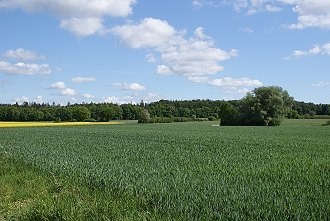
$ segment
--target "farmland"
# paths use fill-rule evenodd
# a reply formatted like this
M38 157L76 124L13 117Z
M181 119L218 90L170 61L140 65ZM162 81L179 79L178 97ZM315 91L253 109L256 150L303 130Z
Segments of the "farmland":
M5 177L11 168L28 169L29 173L11 173L27 176L19 182L27 183L33 193L11 198L2 194L7 204L0 205L0 220L18 217L23 220L33 220L33 214L41 220L204 220L328 220L330 216L330 129L317 121L295 121L287 122L281 127L212 127L210 122L194 123L164 124L90 125L86 126L6 128L0 128L0 160L11 165L7 170L0 170L0 178ZM25 204L15 211L17 203Z
M52 126L50 127L59 126L75 126L94 125L109 125L120 124L120 122L55 122L57 123L53 122L0 122L0 128L17 127L39 127Z

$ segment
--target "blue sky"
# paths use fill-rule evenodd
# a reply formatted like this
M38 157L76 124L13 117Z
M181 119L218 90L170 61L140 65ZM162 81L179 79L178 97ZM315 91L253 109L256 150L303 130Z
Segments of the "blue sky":
M295 100L319 103L330 103L330 77L329 73L330 39L330 0L169 0L165 1L143 0L0 0L0 103L43 102L70 103L90 102L137 103L141 100L148 102L156 101L160 99L180 100L189 99L239 99L255 87L275 85L284 87Z

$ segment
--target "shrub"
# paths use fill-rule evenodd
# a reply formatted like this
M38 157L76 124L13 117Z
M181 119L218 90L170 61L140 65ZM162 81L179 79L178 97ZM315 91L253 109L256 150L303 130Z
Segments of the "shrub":
M97 120L93 118L90 118L83 120L83 122L97 122Z
M327 120L325 124L322 125L325 126L329 126L330 124L330 120L328 120L328 122Z
M216 119L217 118L213 116L209 116L208 119L210 121L215 121Z

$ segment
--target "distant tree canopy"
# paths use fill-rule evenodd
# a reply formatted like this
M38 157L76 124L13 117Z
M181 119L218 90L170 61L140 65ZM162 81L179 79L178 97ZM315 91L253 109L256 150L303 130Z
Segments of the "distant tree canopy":
M0 121L97 121L122 120L137 120L141 119L140 122L151 122L160 123L193 121L221 119L221 125L278 125L284 117L291 118L330 118L330 104L317 104L294 101L284 89L272 85L271 87L258 87L241 100L222 101L224 100L189 100L177 101L161 100L156 102L148 103L142 102L139 104L128 104L96 103L68 104L64 106L46 103L41 104L24 102L23 104L0 104Z

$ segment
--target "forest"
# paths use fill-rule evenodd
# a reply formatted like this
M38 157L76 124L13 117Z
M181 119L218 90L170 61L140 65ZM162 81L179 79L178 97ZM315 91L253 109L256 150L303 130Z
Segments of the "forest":
M138 120L142 110L147 109L151 118L172 118L176 117L181 118L193 118L198 119L214 117L217 119L225 116L229 111L239 107L239 100L226 101L222 100L161 100L156 102L148 103L141 102L140 104L123 104L121 105L109 103L94 103L68 104L64 106L57 104L42 103L42 104L32 102L32 103L25 102L22 104L0 104L0 121L98 121L121 120ZM291 110L286 117L296 119L301 118L330 118L330 104L315 104L310 102L294 101Z

